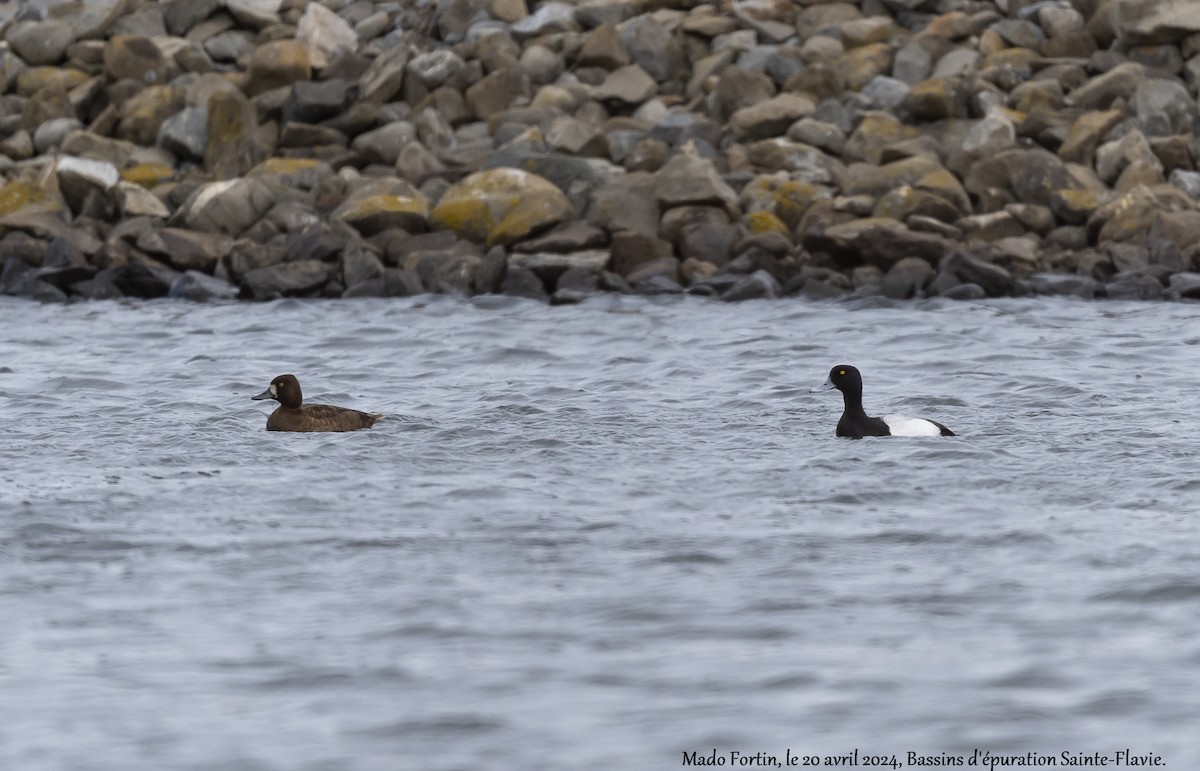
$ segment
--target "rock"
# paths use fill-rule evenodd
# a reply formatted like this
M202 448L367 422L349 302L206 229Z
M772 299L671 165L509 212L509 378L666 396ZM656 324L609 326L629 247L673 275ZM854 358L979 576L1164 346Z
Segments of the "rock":
M1077 296L1087 299L1093 299L1098 295L1103 287L1100 283L1087 276L1039 273L1030 276L1030 285L1037 294Z
M342 283L346 286L348 291L364 283L378 280L383 281L385 268L379 257L369 250L356 244L351 247L346 248L341 255L342 277Z
M1145 68L1141 65L1126 61L1103 74L1089 80L1069 93L1068 99L1073 106L1086 110L1105 110L1111 107L1116 100L1129 100L1139 85L1146 77Z
M607 238L603 230L585 222L576 221L565 224L534 238L522 242L515 247L516 252L555 252L559 253L578 252L603 246L607 243Z
M1115 18L1113 22L1113 30L1120 41L1126 45L1135 45L1176 41L1200 30L1200 18L1196 14L1195 3L1188 0L1128 0L1115 4Z
M657 200L665 207L693 204L722 204L736 210L738 202L737 194L727 185L709 160L684 151L672 157L659 171L655 178L654 189Z
M1063 161L1091 165L1094 151L1101 141L1124 117L1122 112L1118 110L1086 111L1074 121L1066 138L1057 151Z
M1122 273L1117 275L1106 285L1105 292L1109 299L1162 300L1164 287L1160 281L1152 276L1141 274Z
M149 85L163 84L167 79L168 65L161 51L151 40L144 37L129 35L115 36L109 40L103 55L105 70L112 80L130 79Z
M809 97L799 94L785 93L754 105L734 112L730 120L730 128L736 138L742 141L752 141L763 138L781 135L796 121L811 114L815 109L815 104Z
M358 87L342 77L317 82L300 80L293 83L290 94L282 109L282 119L284 123L295 121L310 123L316 123L337 117L354 98Z
M674 256L671 243L648 234L631 231L620 231L613 234L610 250L612 270L620 276L627 278L644 264Z
M506 272L502 284L502 293L509 296L522 297L548 303L549 298L544 285L534 272L526 268L514 267L510 266Z
M207 128L208 120L207 108L186 107L162 121L156 141L158 145L185 160L196 161L203 161L208 142Z
M768 272L760 269L743 278L731 287L720 294L719 299L725 302L733 302L751 299L775 299L783 295L783 290L778 281Z
M255 178L241 178L227 181L208 183L201 186L186 200L177 215L188 228L213 233L223 233L233 236L239 235L262 217L275 203L275 196L264 183Z
M658 234L659 207L655 194L655 178L648 173L640 172L617 178L595 192L587 211L586 217L589 222L610 232L625 231L638 232L652 237Z
M881 284L881 292L887 297L900 300L923 296L925 287L933 277L934 273L933 267L926 260L916 257L906 257L896 262L887 272Z
M181 271L195 270L208 274L213 273L219 260L230 254L232 247L232 239L225 235L199 232L174 228L151 229L137 238L137 245L139 249Z
M494 247L485 254L483 259L477 267L474 277L474 289L477 294L493 294L501 292L507 268L507 255L502 247Z
M509 26L510 32L519 39L527 38L562 32L575 32L579 30L579 26L575 19L575 9L569 4L555 0L549 0L542 3L536 12L517 21Z
M1185 272L1172 275L1169 280L1169 289L1180 297L1191 299L1200 299L1200 273L1190 272Z
M591 250L582 252L566 253L515 253L508 259L508 269L527 269L536 274L545 286L556 286L567 272L592 276L594 281L597 274L606 266L610 259L608 250Z
M238 92L221 91L212 95L207 104L206 145L204 156L206 170L218 179L230 179L244 175L262 160L265 153L258 143L256 134L257 122L253 106Z
M257 29L261 29L270 25L279 23L280 19L278 13L282 4L282 0L225 0L225 6L232 16L243 25Z
M685 59L683 51L678 42L665 27L650 15L637 17L618 27L621 39L632 63L639 66L659 83L675 80L679 80L684 71Z
M127 140L139 145L148 146L154 144L159 136L161 127L166 120L184 107L184 94L181 89L171 86L149 86L124 103L122 115L116 134L118 138Z
M1195 134L1200 127L1200 110L1186 87L1178 81L1165 79L1147 79L1137 85L1134 92L1133 105L1143 132L1149 136L1169 136L1181 134Z
M629 57L614 26L607 24L603 24L590 31L576 57L575 63L576 67L599 67L611 71L629 64Z
M360 101L371 104L382 104L391 100L402 88L409 55L407 46L399 45L379 55L359 80Z
M236 299L239 292L237 287L219 278L193 270L188 270L176 279L169 287L168 296L172 299L181 299L197 302L207 302Z
M973 283L963 283L951 288L946 291L941 293L941 296L947 299L964 301L979 300L984 299L988 296L983 288Z
M679 260L674 257L668 256L644 261L625 276L629 283L634 286L653 277L662 276L677 284L681 277Z
M282 263L248 271L242 277L241 281L243 289L252 299L264 300L282 296L293 296L309 294L321 288L329 278L329 271L325 263L313 260Z
M170 216L171 212L154 194L140 185L125 181L120 181L117 186L117 198L120 211L127 218L139 217L166 218Z
M599 279L596 273L580 268L569 268L558 278L555 291L551 298L552 304L570 304L580 302L600 292Z
M984 261L962 252L953 252L944 259L941 266L942 270L952 275L965 284L973 284L981 287L988 297L1008 296L1012 294L1014 285L1011 275L1003 268Z
M256 48L250 62L246 91L248 95L253 96L278 88L289 86L298 81L311 79L313 66L313 54L302 42L293 40L279 40L266 43ZM316 9L326 10L317 4L312 2L309 6L309 11Z
M896 221L887 219L860 219L826 228L823 233L811 232L805 234L802 244L809 253L826 252L842 267L852 267L864 262L886 270L905 257L919 257L936 266L945 255L951 252L955 245L938 235L913 231Z
M296 43L306 47L311 66L322 70L340 54L356 52L359 43L358 35L350 25L335 13L317 2L308 4L298 23L296 33Z
M53 19L44 21L21 21L11 26L5 36L6 41L21 59L31 66L52 65L61 61L68 47L74 41L75 33L70 24L64 21Z
M354 195L331 214L332 220L344 222L354 228L365 238L389 229L398 228L411 232L418 232L424 230L429 217L429 201L419 192L406 183L397 181L399 189L371 195ZM388 187L398 187L395 183Z
M383 281L386 295L390 297L406 297L420 294L426 291L419 277L415 272L406 269L386 268Z
M159 262L148 257L136 256L124 266L118 269L112 283L123 295L147 299L159 298L167 296L171 287L179 277L178 273Z
M92 160L71 156L59 157L54 169L57 176L60 190L74 212L80 211L84 202L89 194L96 194L104 198L109 198L120 180L120 174L114 165L105 161Z
M462 237L489 245L508 245L539 231L574 216L573 208L564 194L549 181L534 174L510 168L496 168L475 173L447 190L432 212L431 220L435 227L452 230Z
M602 102L613 102L623 105L635 105L643 103L657 93L658 83L643 69L635 64L618 68L609 74L603 83L592 89L592 98Z

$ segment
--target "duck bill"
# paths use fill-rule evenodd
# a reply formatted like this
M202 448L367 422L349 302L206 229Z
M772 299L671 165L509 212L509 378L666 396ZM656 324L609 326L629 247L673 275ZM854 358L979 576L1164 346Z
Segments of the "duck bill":
M810 389L810 393L824 392L835 388L836 387L831 378L827 378L825 382L819 386Z
M263 392L255 396L251 397L251 400L266 400L275 398L274 394L271 393L270 389L268 389Z

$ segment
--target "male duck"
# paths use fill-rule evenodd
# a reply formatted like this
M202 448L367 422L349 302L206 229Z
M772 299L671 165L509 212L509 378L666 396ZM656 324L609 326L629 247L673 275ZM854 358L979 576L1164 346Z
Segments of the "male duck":
M844 411L838 423L836 433L838 437L859 438L866 436L955 436L953 432L944 425L935 421L898 415L886 415L881 418L868 416L862 405L862 380L859 370L850 365L839 365L832 368L828 378L821 386L811 389L813 393L837 388L844 396Z
M383 415L371 414L348 408L318 404L303 405L302 392L297 378L289 373L274 378L265 392L250 398L254 400L274 399L281 404L268 418L267 429L271 431L314 432L343 432L369 428Z

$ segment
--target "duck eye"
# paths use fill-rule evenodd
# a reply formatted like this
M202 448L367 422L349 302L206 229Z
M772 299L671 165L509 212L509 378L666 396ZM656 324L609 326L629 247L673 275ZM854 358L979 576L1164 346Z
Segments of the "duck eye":
M840 370L838 374L841 375L846 375L845 370Z

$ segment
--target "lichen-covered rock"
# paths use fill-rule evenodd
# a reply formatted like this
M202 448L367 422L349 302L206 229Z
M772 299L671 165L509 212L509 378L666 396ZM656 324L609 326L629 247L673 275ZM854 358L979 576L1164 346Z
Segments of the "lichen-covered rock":
M462 237L491 246L511 244L536 232L563 221L575 214L567 197L549 181L534 174L511 168L496 168L475 173L447 190L432 212L431 221L437 227L452 230Z
M150 85L165 84L168 68L168 64L160 49L149 38L133 35L123 35L112 38L108 43L104 51L103 59L106 72L112 80L130 79Z
M312 55L309 48L295 40L280 40L266 43L256 48L250 62L246 91L251 97L276 88L289 86L298 81L311 79L313 67ZM309 6L310 9L322 7L314 3Z

